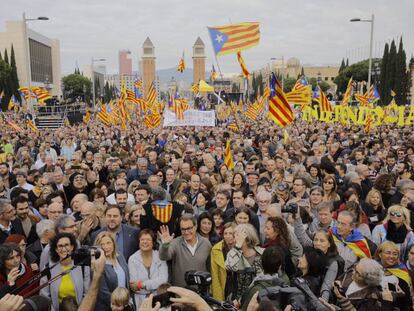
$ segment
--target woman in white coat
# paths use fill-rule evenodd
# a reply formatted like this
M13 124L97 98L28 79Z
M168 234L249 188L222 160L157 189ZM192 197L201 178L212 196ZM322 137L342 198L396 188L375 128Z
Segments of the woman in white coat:
M154 250L154 246L156 241L156 237L152 230L148 229L145 229L140 231L138 238L139 240L139 250L130 257L128 262L130 277L130 288L135 294L135 299L136 307L139 308L139 307L146 296L155 292L160 285L168 281L168 268L165 261L160 260L158 251Z

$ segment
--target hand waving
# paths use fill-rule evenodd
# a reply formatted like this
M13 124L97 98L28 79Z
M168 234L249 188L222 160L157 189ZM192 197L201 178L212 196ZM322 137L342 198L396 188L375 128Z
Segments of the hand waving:
M174 234L170 235L169 229L168 226L163 225L163 226L160 227L160 231L158 233L162 243L165 244L170 243L173 239L174 238Z

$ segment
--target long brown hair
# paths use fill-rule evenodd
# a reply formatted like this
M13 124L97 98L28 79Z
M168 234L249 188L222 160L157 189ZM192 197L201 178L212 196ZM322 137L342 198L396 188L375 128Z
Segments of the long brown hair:
M277 237L276 244L281 247L285 249L288 249L290 245L291 241L290 240L290 236L288 228L286 222L280 217L275 216L277 217L270 217L266 220L271 223L274 231L278 233Z

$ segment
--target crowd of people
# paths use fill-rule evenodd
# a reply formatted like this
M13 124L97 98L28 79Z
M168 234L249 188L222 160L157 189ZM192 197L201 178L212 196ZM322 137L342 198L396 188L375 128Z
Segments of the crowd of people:
M225 124L210 128L181 127L148 129L132 120L125 132L115 126L109 128L92 119L88 124L66 125L54 131L43 130L34 132L29 129L19 132L7 127L1 128L0 184L0 309L25 303L27 308L37 299L42 303L52 305L53 310L158 310L160 306L151 307L153 297L166 292L175 293L174 306L185 306L200 310L212 310L205 300L187 289L186 275L187 271L210 272L211 278L208 294L218 301L225 301L242 310L284 310L282 303L260 294L273 287L294 287L299 277L328 310L340 305L343 310L409 310L413 309L412 280L414 269L414 174L414 134L411 127L380 126L365 134L363 127L346 124L306 123L298 119L287 130L288 140L284 131L269 120L252 123L239 120L240 133L229 131ZM98 248L101 254L88 265L78 265L73 254L86 249L93 254ZM225 165L226 141L230 141L234 169ZM288 303L287 310L294 308Z

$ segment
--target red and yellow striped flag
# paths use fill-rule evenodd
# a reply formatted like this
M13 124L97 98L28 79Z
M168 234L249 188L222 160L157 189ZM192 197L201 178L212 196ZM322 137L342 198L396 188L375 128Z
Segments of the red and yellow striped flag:
M155 87L154 82L152 82L150 87L148 91L147 98L147 102L150 109L153 109L157 98L157 93Z
M369 105L369 101L367 97L365 96L367 95L358 94L354 94L355 99L359 102L361 106L367 106Z
M199 91L199 83L197 82L198 83L194 83L191 87L192 92L195 94L197 94Z
M159 126L160 126L161 122L161 115L157 113L151 113L153 114L148 114L144 119L144 125L148 128L155 128Z
M182 73L186 68L184 57L184 51L182 57L183 58L181 58L177 67L177 71Z
M226 147L224 155L224 163L227 167L230 170L234 169L234 164L233 157L230 144L230 143L229 139L226 143Z
M371 115L372 114L368 112L367 111L368 115L365 122L364 127L364 132L367 134L369 134L371 129L371 127L373 123L373 119Z
M342 101L341 104L343 106L348 106L350 101L351 101L351 96L353 80L352 77L351 77L348 83L347 88Z
M31 119L26 119L26 124L29 129L30 129L35 133L39 133L39 131L37 127Z
M278 125L284 128L288 125L293 122L294 118L294 113L288 102L281 86L274 73L272 74L271 91L269 101L269 110L268 117L272 120Z
M212 66L211 77L211 81L212 81L214 82L217 78L217 71L216 73L215 68L213 64Z
M334 111L331 105L326 96L322 90L319 86L317 86L319 93L317 98L314 99L318 102L319 102L321 112L332 112Z
M88 111L86 111L85 116L83 118L83 122L86 124L88 124L90 120L91 116L91 113Z
M223 55L233 53L247 49L258 45L260 40L260 30L259 23L255 22L246 22L248 23L229 24L229 25L209 27L208 28L213 47L216 55Z
M247 79L248 78L250 74L248 70L244 60L242 56L240 51L238 51L237 54L237 59L240 65L243 77Z

